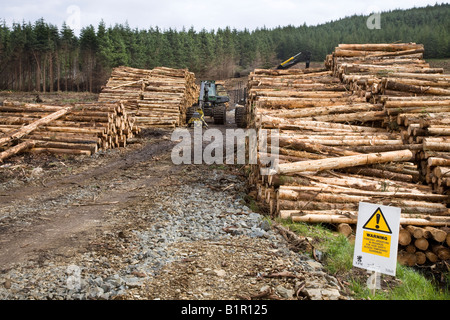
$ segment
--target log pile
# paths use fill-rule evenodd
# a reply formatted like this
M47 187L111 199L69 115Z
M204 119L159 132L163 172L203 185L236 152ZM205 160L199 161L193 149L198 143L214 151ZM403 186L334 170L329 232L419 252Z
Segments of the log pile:
M126 146L127 141L136 131L133 118L128 117L123 104L117 103L73 104L64 106L52 105L26 104L4 101L0 109L0 147L2 152L0 156L0 161L19 152L27 150L34 153L47 152L60 154L91 155L97 151Z
M449 174L447 173L450 168L450 125L449 119L450 113L450 96L426 96L404 97L395 97L383 96L382 98L385 110L389 117L390 126L400 132L405 143L418 144L422 146L416 156L423 181L433 186L435 191L442 194L449 194L450 184L448 180Z
M418 265L422 265L427 262L435 263L441 260L446 260L450 259L450 230L447 226L446 228L422 227L410 225L400 229L399 238L399 245L398 260L401 264L411 266Z
M339 79L332 76L332 72L323 69L293 70L270 70L256 69L250 76L248 84L247 113L249 117L246 122L253 126L255 121L264 122L277 121L268 117L260 117L255 114L256 110L261 116L269 115L275 118L283 118L283 128L295 126L298 121L316 121L340 123L350 122L371 124L383 121L385 117L382 105L367 103L364 98L355 96L346 85L342 84ZM281 124L277 123L277 129ZM262 122L255 125L260 126Z
M192 105L198 98L198 87L195 83L195 78L194 74L185 69L175 69L163 67L158 67L151 70L147 70L125 67L118 67L113 70L110 78L107 84L102 90L99 96L99 101L122 101L129 115L136 118L136 123L139 128L157 127L173 127L185 124L186 109Z
M334 75L349 85L350 89L357 94L375 102L380 94L394 96L411 96L417 94L446 95L447 89L438 87L428 88L429 82L435 79L439 79L438 75L443 73L443 68L433 68L423 59L424 45L412 43L398 43L396 44L340 44L332 54L328 55L325 61L325 66L332 71Z
M136 110L130 110L131 113L136 116L136 121L140 127L173 127L185 125L186 119L186 110L198 100L199 89L195 82L195 75L185 69L175 69L159 67L152 70L149 75L144 81L144 89L142 93L142 99L138 101Z
M143 80L149 76L151 70L140 69L122 66L112 69L111 75L106 84L102 89L99 95L98 102L111 102L122 101L128 110L137 108L137 101L141 99L144 86Z
M389 118L390 127L394 128L400 132L405 143L418 144L423 145L416 157L417 162L421 171L422 180L431 185L436 192L443 194L449 194L450 190L450 124L449 120L450 112L450 96L439 96L420 95L412 97L397 97L383 96L382 99L384 108ZM448 76L446 81L450 87L450 76Z
M259 150L259 163L251 167L250 184L256 186L258 199L265 204L272 215L295 221L337 224L339 230L351 232L352 228L347 224L356 224L358 207L360 201L396 206L402 209L399 245L399 262L406 264L422 264L426 261L449 260L448 226L450 222L449 195L447 185L450 173L449 122L449 77L439 68L431 68L423 59L423 45L411 44L391 44L341 45L325 61L325 70L257 70L249 76L247 107L250 127L258 129L278 129L278 136L268 139L268 148ZM279 154L278 163L272 171L273 175L261 175L260 169L268 167L266 159L274 138L278 138L278 148L271 150ZM414 229L416 238L410 233Z
M423 59L424 46L413 43L406 44L342 44L335 48L335 52L328 56L324 65L345 83L349 85L350 89L370 102L382 104L382 108L386 114L384 126L400 133L405 144L422 145L415 158L419 166L422 181L432 185L435 192L448 195L450 190L449 172L450 128L448 118L450 114L450 75L443 73L443 68L431 68Z
M446 205L449 201L448 195L433 193L431 186L419 184L420 173L414 160L422 152L423 144L414 140L406 144L401 134L386 127L386 111L383 102L368 102L366 95L352 89L352 84L343 80L345 73L341 73L341 81L332 70L256 70L249 76L247 110L250 116L247 122L256 129L278 129L278 147L279 161L275 175L261 175L260 169L268 166L260 159L268 155L273 137L269 139L267 149L259 150L259 163L251 167L250 184L256 185L258 198L267 206L272 215L297 221L356 224L358 203L362 201L402 207L401 225L442 227L450 223L450 210ZM368 69L365 74L375 79L377 72ZM393 51L394 56L400 57L400 51ZM380 52L373 53L381 56Z

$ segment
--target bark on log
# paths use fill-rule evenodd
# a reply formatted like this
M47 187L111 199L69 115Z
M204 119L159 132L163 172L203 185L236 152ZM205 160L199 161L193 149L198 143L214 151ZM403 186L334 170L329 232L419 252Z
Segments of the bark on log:
M286 197L286 194L280 195L278 192L277 199L277 212L280 212L284 210L297 210L301 211L308 210L326 211L327 210L342 210L357 211L359 202L364 201L368 202L369 201L376 202L387 205L393 205L401 207L404 215L429 214L446 216L450 211L443 207L439 208L425 207L419 207L427 204L422 202L407 202L396 200L382 200L375 198L369 198L353 197L342 195L335 195L309 194L301 193L296 195L292 195L292 199L284 199L281 197Z
M425 227L425 230L429 232L430 232L432 239L433 239L438 242L443 242L445 241L447 236L447 232L444 231L436 228L430 227Z
M93 143L100 144L102 140L98 135L73 134L67 133L44 132L34 132L25 138L30 140L51 141L55 142L78 143Z
M423 142L423 146L424 150L439 151L446 151L446 152L450 151L450 143L444 142L436 142L429 139L425 138Z
M442 166L445 167L450 167L450 159L441 158L437 157L429 157L427 161L427 165L430 167Z
M446 202L450 199L447 195L443 195L430 193L419 193L409 192L391 191L393 192L385 191L372 191L356 189L356 188L329 185L316 183L314 186L283 186L279 188L280 197L284 199L283 195L290 196L293 192L298 193L316 192L322 194L330 193L336 196L345 195L351 195L364 197L368 196L376 198L404 199L408 199L420 201L436 202L441 204L441 202ZM443 209L446 205L442 205Z
M280 219L290 219L294 222L335 223L342 223L357 224L357 211L333 210L309 211L311 210L280 210L279 215ZM413 218L402 213L400 220L401 225L431 226L447 226L450 222L450 217L446 216L439 216L439 217L423 214L415 214Z
M36 141L35 147L38 148L44 148L65 149L71 149L84 150L88 150L92 154L96 153L98 150L98 144L96 143L67 143L63 142L43 141Z
M49 153L62 154L81 155L86 155L88 156L92 154L91 151L87 150L72 149L52 148L33 148L28 152L35 153Z
M427 135L446 136L450 136L450 127L447 125L446 127L430 126L425 129Z
M407 98L403 98L405 99L397 100L393 100L391 99L385 102L384 105L385 108L397 108L418 107L445 107L450 105L450 101L448 98L445 100L439 100L435 99L431 100L415 100Z
M404 84L417 86L426 87L448 88L450 88L450 76L448 79L444 80L426 79L428 80L418 79L411 74L408 78L404 77L392 77L386 78L386 81L390 81Z
M428 86L421 86L403 83L398 81L394 81L389 79L388 78L385 84L385 88L390 90L394 90L407 92L419 94L437 95L448 96L450 95L450 90L441 88L437 88Z
M422 228L410 225L411 226L406 226L405 228L414 238L418 239L423 237L424 235L424 233Z
M392 43L378 43L376 44L338 44L338 48L342 50L347 50L370 51L385 51L389 52L409 50L416 49L422 49L424 45L412 43L400 43L396 44Z
M296 173L308 171L315 171L330 170L364 165L400 161L410 161L413 157L413 153L409 150L400 150L402 151L397 151L350 156L307 161L288 164L280 164L277 169L277 173L281 174L292 173Z
M450 177L450 167L443 167L437 166L439 167L435 167L433 171L434 176L438 177L436 178Z
M279 137L279 147L287 147L298 150L306 151L314 153L336 155L344 156L353 155L357 155L358 152L351 151L336 147L332 147L308 141L302 141L298 139L286 137ZM322 141L325 142L327 141Z

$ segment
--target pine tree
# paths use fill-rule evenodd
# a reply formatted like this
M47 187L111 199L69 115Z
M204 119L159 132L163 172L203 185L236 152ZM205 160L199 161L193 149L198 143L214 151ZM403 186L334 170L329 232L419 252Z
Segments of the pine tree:
M224 78L232 76L236 72L249 72L255 68L272 68L285 59L299 52L311 51L313 61L321 61L340 43L348 43L415 42L425 44L425 58L450 58L450 4L435 4L437 5L405 10L395 10L381 13L381 29L368 29L366 23L369 15L355 15L315 26L308 26L304 23L297 26L291 25L269 29L262 27L250 32L248 29L240 30L232 30L228 27L208 31L204 29L198 32L194 28L178 30L173 29L162 30L157 27L146 30L131 29L128 24L117 24L113 27L106 27L104 21L100 21L97 30L91 25L82 29L79 39L64 22L61 29L40 19L35 22L14 23L9 28L4 21L0 21L0 89L27 90L80 90L99 91L114 67L121 65L150 69L159 66L165 66L179 68L188 68L200 78Z
M93 92L94 71L96 64L96 53L98 49L98 43L96 35L95 28L91 25L82 29L80 35L80 42L81 64L81 69L84 73L87 79L84 79L87 83L86 89L90 92Z

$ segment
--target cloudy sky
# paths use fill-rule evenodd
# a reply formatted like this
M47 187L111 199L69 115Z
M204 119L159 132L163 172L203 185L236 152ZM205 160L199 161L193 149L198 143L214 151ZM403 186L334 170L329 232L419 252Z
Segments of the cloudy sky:
M71 0L0 0L0 20L5 20L9 26L14 22L33 22L40 18L59 27L65 22L77 31L81 28L90 24L97 26L102 18L107 26L127 22L131 28L146 29L157 26L163 29L173 28L179 30L184 27L188 28L193 27L197 30L204 28L208 30L228 26L238 29L253 29L265 26L269 28L288 25L315 25L342 18L355 14L368 14L375 12L404 8L421 7L438 3L448 3L448 1L430 0L336 0L314 0L310 1L290 0L159 0L148 0L144 1L134 0L112 0L108 1L86 0L77 1Z

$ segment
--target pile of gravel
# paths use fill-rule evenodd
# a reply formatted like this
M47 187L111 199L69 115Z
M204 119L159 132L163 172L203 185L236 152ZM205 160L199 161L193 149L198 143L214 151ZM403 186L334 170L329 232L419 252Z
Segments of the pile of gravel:
M322 273L320 264L314 264L306 257L289 250L283 238L271 228L270 223L261 215L250 210L243 201L245 182L235 176L219 170L214 170L209 179L200 183L193 183L188 186L183 184L163 187L159 186L152 187L141 206L127 209L126 214L147 217L149 225L145 228L130 228L127 235L121 237L111 232L107 245L121 249L121 253L107 255L92 251L81 253L71 257L52 256L42 261L30 261L16 265L0 274L0 299L112 299L116 297L125 296L130 289L142 287L148 279L157 276L163 267L173 262L186 258L185 254L180 253L176 244L193 242L202 240L215 242L234 239L232 237L247 237L251 239L260 239L277 248L279 256L293 258L305 270ZM116 217L124 213L113 210L110 215ZM335 278L326 281L336 282Z

